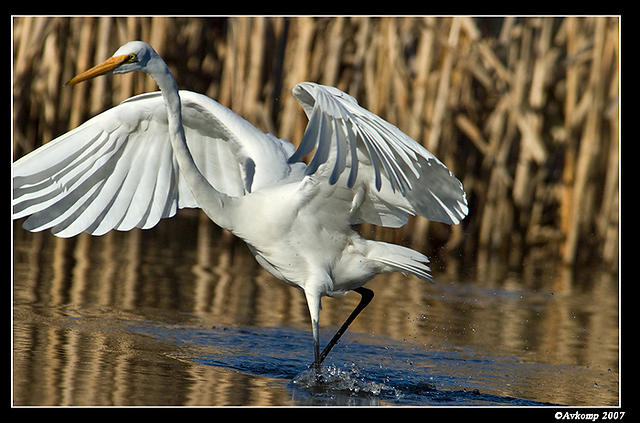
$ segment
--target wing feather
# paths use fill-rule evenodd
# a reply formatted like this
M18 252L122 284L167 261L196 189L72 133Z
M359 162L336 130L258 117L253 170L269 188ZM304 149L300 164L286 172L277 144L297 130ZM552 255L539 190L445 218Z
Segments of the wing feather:
M332 143L335 143L336 149L336 160L335 165L330 177L329 182L332 185L336 183L339 177L345 169L346 165L346 150L347 146L345 145L344 136L340 136L342 130L339 128L343 126L338 120L332 120Z
M350 125L342 125L345 130L344 136L348 139L349 145L349 150L351 159L349 177L347 183L347 188L352 188L357 180L358 170L357 136L353 132Z
M326 179L329 185L337 184L345 170L349 169L346 186L353 189L357 184L365 189L366 199L361 202L359 213L352 213L353 224L363 221L390 226L399 226L405 223L408 214L418 214L429 219L451 224L458 224L468 213L466 194L460 181L431 153L393 125L358 105L354 98L336 88L307 82L294 86L293 95L301 104L309 119L309 124L298 149L289 159L290 163L298 161L315 148L316 151L305 173L316 179Z
M166 110L161 94L157 92L133 97L89 120L77 128L55 139L13 163L13 219L29 216L23 224L27 230L36 231L51 229L56 236L69 237L82 232L101 235L113 229L152 228L162 219L173 216L179 208L199 206L180 172L168 135ZM188 146L199 169L212 185L229 195L238 196L273 184L289 176L293 167L286 160L294 147L288 142L263 133L236 114L208 97L187 91L180 91L183 123Z

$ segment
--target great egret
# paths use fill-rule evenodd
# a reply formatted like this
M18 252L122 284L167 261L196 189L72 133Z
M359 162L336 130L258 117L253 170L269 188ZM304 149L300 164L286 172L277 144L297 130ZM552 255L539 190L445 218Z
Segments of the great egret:
M212 221L244 240L257 261L272 275L304 292L311 318L316 369L347 327L372 298L374 292L362 286L376 274L398 271L431 280L427 256L406 247L364 239L351 226L364 222L390 227L401 227L411 214L450 224L458 224L468 213L466 196L460 181L432 154L394 126L360 106L354 98L333 87L306 82L294 86L293 94L310 120L297 151L290 142L263 133L235 113L206 96L185 90L180 91L164 60L146 42L131 41L119 48L111 58L69 80L70 85L107 73L145 72L155 80L161 91L135 96L91 119L75 129L46 144L13 163L13 219L30 215L22 227L33 232L49 229L58 237L70 237L82 232L101 235L112 229L152 228L162 218L173 216L178 208L200 207ZM363 295L360 303L321 354L319 347L318 324L322 296L339 296L353 290ZM300 160L317 148L309 165Z

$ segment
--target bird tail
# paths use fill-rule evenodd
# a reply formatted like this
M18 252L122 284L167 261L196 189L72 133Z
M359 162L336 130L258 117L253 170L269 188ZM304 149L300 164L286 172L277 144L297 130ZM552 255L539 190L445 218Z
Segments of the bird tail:
M427 265L429 261L428 257L414 250L397 245L383 242L373 241L368 253L368 258L379 262L387 266L389 272L397 271L404 274L409 273L413 274L420 278L428 281L434 283L430 273L430 269Z

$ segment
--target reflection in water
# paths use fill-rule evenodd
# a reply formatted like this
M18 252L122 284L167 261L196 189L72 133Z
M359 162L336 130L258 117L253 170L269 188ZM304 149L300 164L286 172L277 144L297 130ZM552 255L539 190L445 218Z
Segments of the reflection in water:
M62 240L47 233L28 233L14 223L13 405L285 405L318 403L313 397L292 388L291 381L313 359L306 303L301 292L277 281L259 267L243 245L187 209L176 218L166 220L151 231L111 232L101 237L81 236ZM511 398L570 405L618 405L618 300L616 276L597 276L571 285L572 291L559 292L555 276L523 278L508 274L484 282L464 283L440 277L436 286L397 274L376 278L368 285L377 293L372 303L353 324L347 337L332 353L333 363L354 362L374 374L378 368L388 371L380 376L380 384L398 375L394 390L412 373L432 375L437 393L476 390L490 398ZM357 295L324 300L321 321L327 339L358 301ZM364 333L366 348L377 345L389 354L374 353L368 359L356 341ZM394 404L394 398L345 400L346 404ZM244 331L239 339L231 328L266 328ZM225 347L224 340L236 343ZM401 348L411 352L401 356Z

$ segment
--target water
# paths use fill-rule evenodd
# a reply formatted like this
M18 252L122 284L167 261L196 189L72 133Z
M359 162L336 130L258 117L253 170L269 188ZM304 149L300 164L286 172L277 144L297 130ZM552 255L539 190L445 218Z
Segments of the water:
M436 285L398 275L379 277L367 284L377 295L328 356L320 374L307 368L313 359L308 313L303 295L262 271L241 243L235 244L191 215L163 222L151 231L114 232L102 237L83 236L63 241L46 233L30 234L14 224L13 349L13 405L83 405L294 406L323 405L396 406L607 406L619 404L617 279L597 276L568 292L558 292L554 281L523 282L515 275L489 282L449 280L440 276ZM350 294L340 299L324 299L320 318L322 344L327 342L360 298Z

